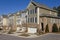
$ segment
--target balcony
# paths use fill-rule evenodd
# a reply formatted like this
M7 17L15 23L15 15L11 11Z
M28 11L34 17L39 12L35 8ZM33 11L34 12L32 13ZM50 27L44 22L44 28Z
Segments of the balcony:
M41 14L38 16L47 16L54 17L58 17L56 15L52 14Z

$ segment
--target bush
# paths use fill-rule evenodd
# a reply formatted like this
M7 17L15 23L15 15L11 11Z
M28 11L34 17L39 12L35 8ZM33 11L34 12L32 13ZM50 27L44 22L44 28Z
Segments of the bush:
M45 32L49 32L48 23L46 26Z
M58 32L58 28L56 24L53 24L52 28L52 32Z
M24 33L18 36L26 36L27 37L31 35Z

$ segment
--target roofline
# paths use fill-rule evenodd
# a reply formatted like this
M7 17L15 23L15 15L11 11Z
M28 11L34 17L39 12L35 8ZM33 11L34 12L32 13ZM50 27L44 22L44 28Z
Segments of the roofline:
M41 7L36 5L35 3L38 3L34 1L30 1L30 2L27 7L28 10L28 7L30 4L31 3L35 5L37 7L38 7L48 10L55 12L56 12L58 11L54 10L53 9L48 7L48 8Z

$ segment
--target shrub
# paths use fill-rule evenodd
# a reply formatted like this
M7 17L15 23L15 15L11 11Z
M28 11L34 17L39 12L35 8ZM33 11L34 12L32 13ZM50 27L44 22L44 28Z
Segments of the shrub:
M31 35L24 33L18 36L26 36L27 37Z
M58 28L56 24L53 24L52 28L52 32L58 32Z
M49 32L48 23L46 26L45 32Z

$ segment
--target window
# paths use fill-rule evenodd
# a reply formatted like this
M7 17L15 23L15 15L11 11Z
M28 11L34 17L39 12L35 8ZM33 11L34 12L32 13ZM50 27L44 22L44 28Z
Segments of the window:
M30 18L30 22L32 22L32 18Z
M33 14L37 13L37 6L35 9L29 10L28 16L29 14Z
M37 17L35 17L35 23L37 23Z
M30 14L32 14L32 10L30 10Z
M29 17L28 19L28 24L29 22Z
M37 6L35 9L35 13L37 13Z
M32 11L32 14L34 14L34 8Z

